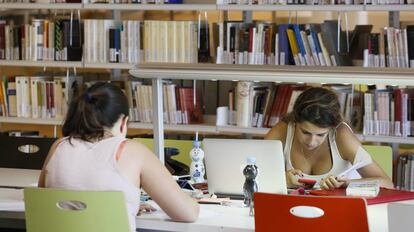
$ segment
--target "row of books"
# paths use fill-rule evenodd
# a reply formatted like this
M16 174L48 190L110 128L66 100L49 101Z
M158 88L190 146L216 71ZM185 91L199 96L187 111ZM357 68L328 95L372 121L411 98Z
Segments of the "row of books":
M395 89L377 90L370 93L364 93L363 99L364 113L364 123L363 134L372 135L386 135L401 136L405 137L414 135L413 127L414 115L414 103L412 90L400 88L393 88Z
M401 190L414 191L414 154L400 154L397 160L396 167L396 172L394 176L394 184L397 189Z
M363 85L360 89L356 90L349 85L324 85L336 92L341 106L340 111L343 116L345 121L349 122L355 131L367 135L373 135L396 136L405 137L414 135L414 110L413 90L408 88L388 87L384 89L377 89ZM296 99L306 86L297 84L280 84L244 82L238 82L234 89L229 91L228 114L227 121L229 125L234 125L242 127L272 127L285 115L293 109L293 105Z
M0 59L11 60L28 60L32 61L49 60L76 61L80 61L82 57L81 34L80 24L78 20L55 20L53 21L45 19L32 19L30 24L16 25L13 20L0 20Z
M389 87L382 89L366 86L355 89L348 85L324 85L337 93L344 119L350 123L356 132L361 132L365 135L376 135L408 137L414 135L414 91L408 88ZM68 102L75 91L72 87L69 89L65 86L73 86L73 82L82 83L79 77L53 76L19 76L0 79L0 116L10 116L40 118L60 118L65 114ZM228 124L243 127L272 127L287 113L292 111L295 100L306 87L302 84L281 84L248 82L240 81L228 93ZM167 82L163 86L164 104L164 123L179 124L202 123L204 106L201 101L206 93L199 90L194 98L194 87L183 87L179 84ZM121 87L127 94L130 107L130 120L148 123L152 122L152 87L143 81L122 81Z
M278 84L245 82L238 82L236 87L229 91L228 116L228 124L243 127L256 127L260 128L273 126L280 121L282 117L291 111L296 100L306 87L305 85L295 84ZM341 106L340 110L345 120L350 123L356 131L362 131L362 120L363 114L360 103L353 103L361 98L355 97L356 93L353 93L350 86L339 85L337 86L325 86L336 92Z
M403 4L413 4L414 2L411 0L217 0L217 4L226 5L232 4L243 5L287 5L293 4L310 5L343 5L341 4L350 5L370 4L374 5Z
M380 33L373 33L369 34L368 39L368 44L367 49L364 49L364 67L388 67L399 68L414 67L414 25L408 25L406 29L399 29L391 27L387 27L380 30Z
M121 21L111 20L98 20L88 19L84 21L84 50L85 52L84 57L86 62L95 63L106 63L110 62L117 63L142 63L144 58L143 53L143 48L141 40L142 28L142 21L130 20Z
M15 77L4 77L0 82L0 115L4 116L30 118L62 118L66 113L69 100L71 98L74 91L71 87L74 86L73 82L76 78L70 78L66 76L17 76Z
M99 3L120 4L126 4L130 3L139 4L169 4L167 3L174 4L181 3L184 1L180 0L0 0L0 3Z
M279 85L265 84L259 84L251 82L240 81L234 89L229 91L229 106L228 121L229 125L235 125L241 127L256 127L261 128L274 126L281 118L284 115L292 110L294 102L303 90L305 86L303 85L297 85L283 84Z
M198 63L198 23L194 21L164 21L144 20L144 40L145 62L162 62L185 63Z
M88 75L84 77L78 76L55 76L45 75L43 76L26 76L4 77L0 81L0 116L31 118L57 118L62 119L66 113L68 105L71 100L82 88L86 88L94 83L101 81L110 81L124 90L127 96L130 108L130 120L145 123L153 123L153 113L152 86L142 81L111 81L106 78L92 81ZM163 86L164 104L164 122L170 124L199 124L203 122L203 116L200 98L200 92L195 95L194 87L181 87L176 84L169 82L165 82Z
M349 66L353 64L350 55L347 51L347 46L351 46L346 40L345 32L338 33L338 22L334 20L327 20L320 24L308 24L304 25L294 24L282 24L278 25L269 23L261 22L250 24L239 21L228 21L223 23L219 23L215 40L217 45L217 63L238 64L263 64L286 65L327 66Z
M203 122L203 114L201 109L200 94L194 95L194 88L190 87L180 87L175 84L166 82L163 86L163 113L164 123L173 124L199 124ZM152 86L139 81L127 81L124 88L130 105L130 117L131 121L134 121L146 123L153 123L153 111Z
M120 63L163 62L190 63L197 63L199 51L205 57L209 57L208 50L208 33L198 33L199 23L192 21L158 21L148 20L144 21L128 20L123 21L109 20L98 20L90 19L84 20L84 34L78 20L59 20L33 19L31 24L15 25L13 20L0 20L0 59L7 60L28 60L32 61L47 60L81 61L83 56L85 61L92 63L106 63L111 62ZM84 43L82 43L82 32L84 36Z
M87 1L83 3L101 3L120 4L126 4L130 3L137 4L179 4L183 3L183 0L89 0L85 0L83 1Z

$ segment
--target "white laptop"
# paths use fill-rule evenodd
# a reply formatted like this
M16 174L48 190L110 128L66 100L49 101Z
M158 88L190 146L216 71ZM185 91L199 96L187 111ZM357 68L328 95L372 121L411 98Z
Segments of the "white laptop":
M243 195L243 186L245 179L242 171L246 163L247 157L251 156L256 158L256 164L259 170L259 173L256 179L257 180L259 192L286 194L287 190L285 176L285 167L282 142L275 140L258 140L236 139L204 139L202 143L205 154L205 165L207 177L209 193L229 195Z

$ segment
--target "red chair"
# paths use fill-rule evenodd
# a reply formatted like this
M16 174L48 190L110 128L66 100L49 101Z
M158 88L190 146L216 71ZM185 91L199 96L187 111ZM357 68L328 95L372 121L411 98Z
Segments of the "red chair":
M296 231L309 232L313 231L317 232L330 231L340 232L342 231L346 232L353 231L362 232L369 231L366 208L366 201L362 198L338 197L302 196L259 193L255 193L254 198L255 222L255 231L259 232L264 231Z

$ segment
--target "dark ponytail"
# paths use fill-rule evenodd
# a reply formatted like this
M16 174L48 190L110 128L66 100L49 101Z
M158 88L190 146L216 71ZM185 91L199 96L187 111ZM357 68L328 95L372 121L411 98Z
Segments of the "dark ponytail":
M120 88L109 83L103 82L98 82L90 87L82 94L74 98L70 104L62 130L63 136L68 136L71 138L78 138L86 141L90 141L98 140L104 137L105 128L112 128L121 116L121 115L128 116L129 109L126 97Z

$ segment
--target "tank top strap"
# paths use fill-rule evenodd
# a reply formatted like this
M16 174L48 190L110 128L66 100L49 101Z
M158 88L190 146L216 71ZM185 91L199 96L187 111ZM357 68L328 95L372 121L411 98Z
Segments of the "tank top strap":
M294 134L295 124L291 122L289 122L287 128L286 137L284 147L284 151L283 151L285 159L286 170L292 169L293 167L291 163L291 151L293 140Z

